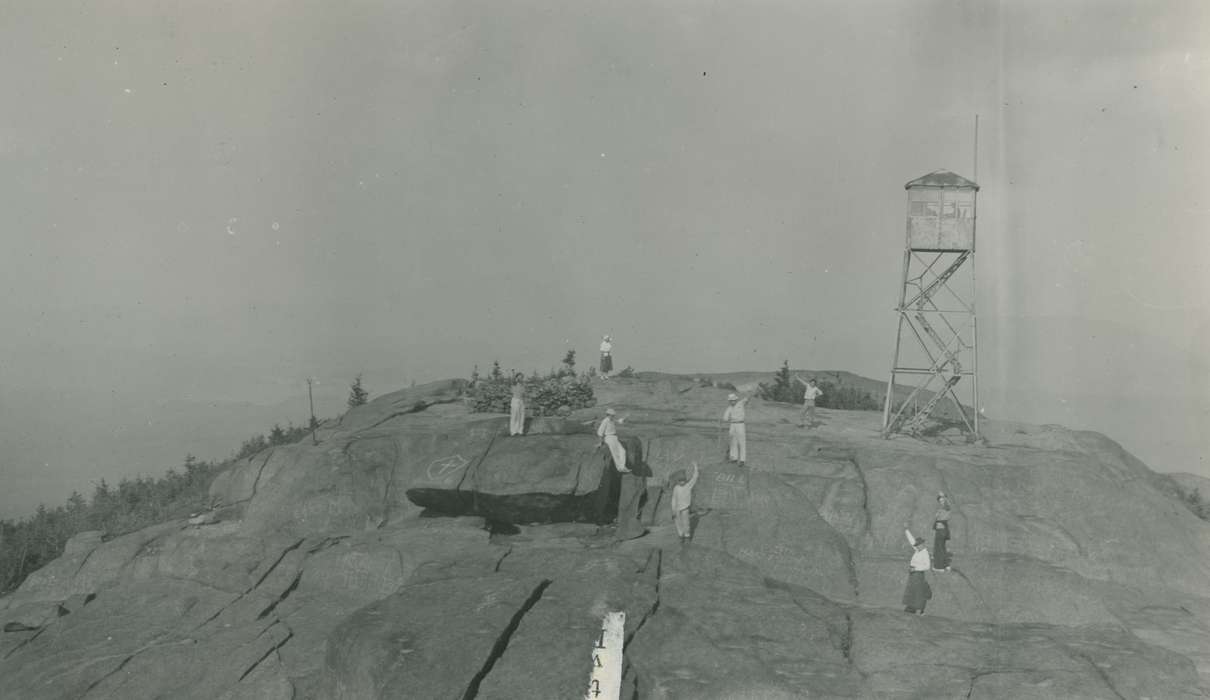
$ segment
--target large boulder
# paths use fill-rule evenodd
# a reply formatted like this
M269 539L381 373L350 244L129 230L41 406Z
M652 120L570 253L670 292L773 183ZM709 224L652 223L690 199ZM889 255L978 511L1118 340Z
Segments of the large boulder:
M821 409L818 429L797 428L797 407L753 400L749 408L747 468L727 463L720 416L729 390L699 379L654 375L598 383L598 400L627 416L622 435L643 441L643 462L652 471L642 512L646 535L617 543L608 521L616 514L617 474L592 432L600 407L533 422L525 437L505 437L507 417L469 413L460 381L439 382L379 397L293 445L277 446L235 464L212 484L211 498L224 504L201 522L176 521L115 538L87 532L0 603L0 677L13 697L327 698L332 697L577 697L587 691L591 646L605 612L625 611L624 698L730 697L1194 697L1210 688L1210 525L1194 516L1175 482L1156 475L1110 440L1093 432L985 421L987 444L953 445L879 436L878 415ZM926 574L934 594L923 617L905 614L900 603L910 551L902 532L929 533L939 490L952 497L953 569ZM695 462L701 467L691 516L693 540L684 545L672 529L666 482Z

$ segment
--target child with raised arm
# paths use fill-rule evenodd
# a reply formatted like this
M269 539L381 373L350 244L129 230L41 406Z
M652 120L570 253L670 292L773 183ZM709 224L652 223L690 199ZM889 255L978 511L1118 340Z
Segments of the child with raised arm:
M671 499L671 507L676 530L682 542L688 541L691 535L690 512L690 507L692 503L692 490L697 482L699 475L699 467L695 460L692 464L692 475L687 478L684 473L679 471L674 480Z

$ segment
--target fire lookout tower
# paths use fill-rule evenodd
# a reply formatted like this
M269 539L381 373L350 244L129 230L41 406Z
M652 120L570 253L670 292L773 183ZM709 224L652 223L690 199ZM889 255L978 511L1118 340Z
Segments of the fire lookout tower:
M942 401L948 396L955 412L945 406L946 417L957 422L975 439L979 434L974 258L977 184L946 170L935 171L907 183L906 240L894 356L884 403L883 437L896 433L919 433ZM902 403L895 404L895 380L902 375L914 377L916 386ZM970 416L960 399L960 385L969 387Z

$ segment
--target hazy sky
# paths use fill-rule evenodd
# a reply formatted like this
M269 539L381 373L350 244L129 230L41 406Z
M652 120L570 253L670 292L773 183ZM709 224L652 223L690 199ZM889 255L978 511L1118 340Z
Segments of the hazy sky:
M489 364L545 369L573 346L589 361L602 332L613 332L620 365L673 371L771 369L782 362L886 377L893 345L905 207L903 182L942 167L973 178L973 117L980 114L979 283L981 402L991 416L1103 430L1160 470L1210 472L1206 420L1210 415L1210 198L1210 7L1201 2L610 2L505 2L23 1L0 4L0 241L0 414L33 411L15 397L43 394L38 423L70 435L54 406L97 406L97 422L110 425L114 408L166 400L279 402L298 395L305 375L340 386L361 369L375 393ZM6 480L30 467L0 459ZM79 466L82 481L117 465Z

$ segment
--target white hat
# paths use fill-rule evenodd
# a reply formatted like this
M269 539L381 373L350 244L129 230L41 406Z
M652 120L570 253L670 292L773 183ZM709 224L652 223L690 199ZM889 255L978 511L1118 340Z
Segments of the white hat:
M605 341L609 341L611 340L611 336L607 334L603 336L603 338Z
M612 408L607 408L605 412L605 414L609 416L616 415L616 411Z
M729 402L730 401L737 401L739 398L737 394L734 393L730 393L728 397Z

